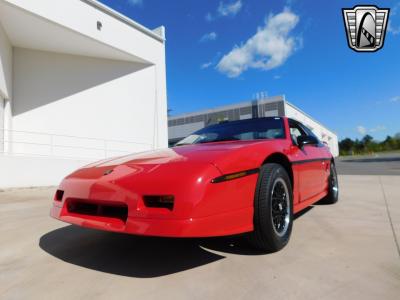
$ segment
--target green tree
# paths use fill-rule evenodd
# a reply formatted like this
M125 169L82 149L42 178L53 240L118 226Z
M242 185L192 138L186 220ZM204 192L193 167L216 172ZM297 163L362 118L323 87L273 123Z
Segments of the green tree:
M339 142L340 155L349 155L353 154L354 148L354 142L353 140L349 138L346 138Z
M367 134L368 135L365 135L361 141L363 143L364 147L368 147L368 145L370 145L372 143L373 139L373 137Z
M357 139L356 138L354 145L354 150L355 154L359 154L363 153L365 149L364 150L364 146L363 142Z
M398 133L393 136L387 136L384 141L379 142L375 140L372 136L368 135L364 136L361 140L353 140L349 138L345 138L339 142L340 155L350 155L359 154L372 153L381 151L385 151L400 150L400 133Z
M396 140L390 136L387 136L385 140L382 143L382 150L392 150L396 149Z

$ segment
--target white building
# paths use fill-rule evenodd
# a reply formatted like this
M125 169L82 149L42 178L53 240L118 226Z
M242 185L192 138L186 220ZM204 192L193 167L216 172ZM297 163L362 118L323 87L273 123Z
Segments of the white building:
M0 0L0 188L18 186L54 185L75 168L97 159L167 146L166 80L165 69L165 35L163 27L150 30L94 0Z
M285 100L284 96L276 96L258 100L254 100L216 108L177 116L169 117L168 124L169 143L173 144L189 134L206 126L227 120L236 120L254 118L260 117L285 116L299 121L310 128L320 139L328 145L332 153L335 157L339 155L338 138L336 134L304 112L292 104Z

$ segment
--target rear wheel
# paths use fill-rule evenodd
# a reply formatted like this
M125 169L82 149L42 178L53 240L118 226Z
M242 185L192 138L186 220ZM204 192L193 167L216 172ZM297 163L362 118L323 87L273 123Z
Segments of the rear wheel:
M293 200L291 183L288 175L286 171L281 165L274 163L268 163L261 167L255 194L254 207L254 231L249 233L248 237L251 244L255 247L263 251L271 252L275 252L281 249L288 243L291 233L293 221Z
M334 204L338 201L339 193L339 188L337 175L336 168L334 163L330 163L330 174L328 180L328 192L327 196L323 198L320 202L320 203L325 204Z

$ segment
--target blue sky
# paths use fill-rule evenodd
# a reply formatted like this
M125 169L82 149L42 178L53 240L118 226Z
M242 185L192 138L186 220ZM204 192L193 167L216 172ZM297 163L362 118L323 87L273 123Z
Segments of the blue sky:
M104 3L149 28L155 28L161 25L166 27L167 41L166 45L168 105L174 115L249 100L255 93L265 91L269 96L285 94L287 100L296 105L339 134L340 138L360 138L367 133L379 140L400 131L400 1L376 1L372 2L296 0L288 1L248 0L100 0ZM382 8L391 7L388 31L383 49L374 53L358 53L348 48L345 33L341 9L360 4L374 4Z

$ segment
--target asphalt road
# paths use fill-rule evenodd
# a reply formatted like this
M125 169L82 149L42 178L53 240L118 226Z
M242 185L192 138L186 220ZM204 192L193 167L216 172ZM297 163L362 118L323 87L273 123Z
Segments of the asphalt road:
M348 175L400 175L400 152L396 153L382 153L378 154L361 156L341 157L336 159L336 163L337 169L339 174Z

